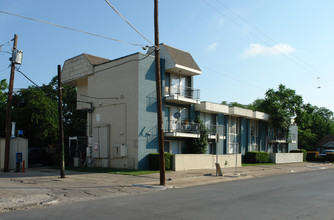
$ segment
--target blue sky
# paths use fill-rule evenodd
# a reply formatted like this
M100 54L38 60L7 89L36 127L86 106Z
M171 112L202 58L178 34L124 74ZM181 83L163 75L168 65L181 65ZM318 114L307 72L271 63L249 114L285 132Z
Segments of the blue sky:
M159 1L160 41L191 53L203 72L201 76L195 76L194 87L201 90L201 99L218 103L222 101L237 102L248 104L259 98L263 98L267 89L272 88L276 89L280 83L302 95L304 102L334 110L334 100L331 96L334 92L334 65L332 53L334 49L334 12L334 0L283 0L279 1L269 0L194 0L190 1L170 0ZM63 65L65 60L82 53L86 53L110 59L114 59L135 52L145 52L140 47L88 35L0 13L0 45L9 41L16 33L18 37L18 48L24 52L21 70L39 85L48 84L53 76L57 75L57 64ZM68 1L62 0L54 1L36 0L32 1L22 0L1 0L0 10L94 33L129 42L148 45L146 41L136 33L110 8L104 0L76 0ZM154 43L153 14L153 0L109 0L125 18L129 20L145 37ZM0 79L9 78L8 60L11 43L2 47L0 54ZM14 88L25 88L32 84L18 72L16 72Z

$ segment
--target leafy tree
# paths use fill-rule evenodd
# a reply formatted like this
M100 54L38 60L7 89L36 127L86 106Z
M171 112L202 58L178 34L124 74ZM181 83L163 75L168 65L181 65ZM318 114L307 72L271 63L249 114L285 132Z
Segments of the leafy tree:
M299 148L304 149L311 150L316 142L323 138L324 136L334 134L334 119L333 112L326 108L320 108L316 106L312 106L311 104L303 104L302 97L296 94L294 90L287 88L281 84L276 91L273 89L269 89L265 94L265 99L257 99L251 104L247 105L243 105L236 102L230 102L224 101L221 103L230 106L236 106L249 109L256 111L261 111L269 114L271 122L276 131L279 129L283 129L283 131L287 132L293 117L298 126L298 140Z
M58 133L58 108L57 101L55 96L47 96L47 94L43 89L48 90L47 86L44 85L41 89L35 86L31 86L26 89L23 89L18 93L13 96L13 115L12 120L17 123L17 128L24 131L24 136L29 139L29 146L34 147L47 147L56 143L57 143Z
M237 107L249 109L250 107L250 105L246 105L236 102L230 102L224 101L220 104L227 105L230 107Z
M7 96L5 91L8 89L8 85L6 81L6 79L4 79L0 81L0 136L5 136L5 132L4 127L5 129L6 111L6 104Z
M309 150L313 150L313 147L317 140L317 135L313 133L312 132L310 129L302 130L303 129L298 129L298 148L301 149Z
M311 104L307 104L302 106L302 108L297 112L297 116L295 120L298 126L299 130L299 148L310 150L318 140L322 139L326 135L334 134L334 123L333 112L328 109L324 107L320 108L316 106L312 106Z
M209 142L209 138L208 137L209 131L208 129L203 122L199 117L196 117L196 118L195 122L198 123L199 127L200 137L196 139L193 140L189 154L190 153L201 154L205 154L207 151L207 147Z
M0 104L5 104L7 98L6 95L5 91L8 89L8 82L7 84L6 79L4 79L0 81Z
M23 89L13 95L13 106L12 121L16 122L17 128L24 131L24 137L29 138L29 147L41 147L58 146L59 139L58 135L59 131L58 99L57 77L54 77L48 85L44 85L40 87L31 86L26 89ZM76 91L75 87L63 86L63 108L64 132L65 140L67 140L69 136L84 136L86 129L86 112L82 111L76 110ZM4 132L4 124L0 124L0 130ZM2 120L4 114L0 114L0 119ZM2 105L2 99L0 99L0 108ZM1 84L3 88L7 87ZM4 107L3 112L6 111Z
M262 111L270 115L270 120L274 128L277 129L281 128L285 131L287 131L291 123L291 119L296 116L297 111L299 110L303 102L302 97L296 94L294 90L285 87L284 85L280 84L277 91L270 89L265 93L265 98L262 100L256 100L252 105L254 110Z
M63 108L64 130L64 137L66 141L70 136L84 136L86 132L86 120L87 114L86 112L81 110L77 110L76 107L77 91L75 87L69 86L65 86L63 85L62 95L63 101ZM51 81L49 85L53 87L53 91L58 91L58 78L56 75Z

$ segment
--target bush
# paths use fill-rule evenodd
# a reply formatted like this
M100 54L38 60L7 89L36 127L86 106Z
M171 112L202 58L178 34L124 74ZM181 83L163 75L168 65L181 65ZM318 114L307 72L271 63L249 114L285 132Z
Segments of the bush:
M326 160L330 162L334 162L334 153L327 153L326 156Z
M294 149L296 150L291 150L290 153L303 153L303 160L304 162L307 161L307 151L304 149Z
M269 154L265 152L255 152L251 151L246 153L244 158L246 163L267 163L271 162L269 160Z
M307 154L307 161L320 162L321 162L324 160L320 155L319 157L319 152L315 151L308 151Z
M153 153L149 154L149 164L150 170L159 170L159 153ZM168 153L164 153L165 161L165 169L168 170L172 170L172 154Z

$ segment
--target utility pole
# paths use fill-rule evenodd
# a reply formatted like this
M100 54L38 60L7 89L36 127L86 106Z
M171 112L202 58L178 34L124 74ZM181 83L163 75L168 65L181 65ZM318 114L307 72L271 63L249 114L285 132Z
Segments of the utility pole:
M155 40L155 60L156 82L156 87L157 105L157 109L158 131L159 153L160 180L160 185L165 185L165 168L164 147L163 125L162 116L162 106L161 85L160 63L159 44L159 34L158 13L158 0L154 0L154 18Z
M59 142L61 146L61 168L60 172L61 178L65 178L65 163L64 146L64 138L63 127L63 123L62 104L62 90L61 71L61 65L58 65L58 100L59 124Z
M10 146L11 126L11 116L12 100L13 86L14 82L15 68L15 57L12 55L11 64L11 68L10 81L8 93L7 107L6 118L6 127L5 132L6 130L5 143L5 149L4 168L3 172L8 172L9 170L9 164ZM12 54L13 54L14 54L14 52L17 48L17 36L15 33L14 38L14 42Z

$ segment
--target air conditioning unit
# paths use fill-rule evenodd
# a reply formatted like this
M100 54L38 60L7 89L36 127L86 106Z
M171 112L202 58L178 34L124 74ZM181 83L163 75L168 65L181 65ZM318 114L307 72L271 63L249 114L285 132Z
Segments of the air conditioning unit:
M127 157L128 155L128 146L126 145L121 144L123 145L114 145L113 150L113 154L114 158L118 158Z

